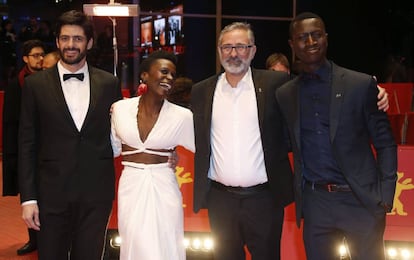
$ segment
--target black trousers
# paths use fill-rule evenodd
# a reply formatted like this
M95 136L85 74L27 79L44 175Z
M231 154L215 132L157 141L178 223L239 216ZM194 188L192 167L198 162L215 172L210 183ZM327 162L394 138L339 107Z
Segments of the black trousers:
M276 260L280 259L280 244L282 228L284 216L284 208L276 206L269 190L264 190L251 195L239 195L212 187L208 196L208 212L211 230L214 240L214 260L245 260L245 246L249 251L253 260Z
M35 245L37 245L37 236L38 234L36 233L39 233L35 230L30 228L28 228L29 242Z
M352 260L382 260L385 258L384 251L383 236L385 228L385 211L379 206L377 212L371 212L366 209L350 191L346 192L331 192L315 189L305 184L303 199L303 205L304 227L303 235L306 253L308 260L326 260L339 259L339 244L344 243L348 245Z
M54 260L58 259L85 260L98 260L102 259L105 242L106 229L112 207L112 201L93 203L78 201L67 203L56 203L53 205L39 205L40 221L41 224L38 236L38 250L39 260Z

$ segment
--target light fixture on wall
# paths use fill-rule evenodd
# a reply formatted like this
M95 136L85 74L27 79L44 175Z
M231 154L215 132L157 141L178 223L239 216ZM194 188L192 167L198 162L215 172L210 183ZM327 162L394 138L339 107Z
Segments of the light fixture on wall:
M114 60L114 73L115 77L117 74L116 70L118 62L118 51L116 33L116 21L115 17L134 17L138 16L139 12L139 8L137 4L125 4L115 3L114 0L110 0L109 4L84 4L83 7L84 13L89 16L106 16L112 21L113 29L113 38Z
M83 7L85 14L92 16L100 16L121 17L131 17L138 16L139 9L137 4L124 4L116 3L112 0L107 4L84 4Z

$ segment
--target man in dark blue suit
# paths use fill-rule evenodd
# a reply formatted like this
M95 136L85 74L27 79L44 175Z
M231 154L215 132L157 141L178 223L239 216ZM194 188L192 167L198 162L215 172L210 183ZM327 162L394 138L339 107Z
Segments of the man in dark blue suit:
M290 24L290 37L289 44L301 63L302 71L299 76L284 85L276 91L277 99L288 127L294 158L295 182L294 186L298 226L302 216L304 220L304 229L303 236L308 260L327 260L336 259L338 255L337 248L339 242L346 240L353 260L384 260L383 236L385 225L385 216L392 208L396 182L397 158L396 148L387 115L377 107L377 98L378 90L376 81L372 76L342 68L326 58L328 42L324 23L320 17L312 13L304 13L297 16Z
M79 259L98 260L102 258L107 224L110 214L114 197L115 180L112 148L110 141L110 118L109 113L111 105L122 97L118 79L111 74L88 65L86 61L86 53L93 45L93 27L91 22L82 12L69 11L58 17L56 29L56 43L60 53L61 59L55 66L27 77L23 87L19 134L19 184L24 220L29 228L39 230L38 243L39 259Z

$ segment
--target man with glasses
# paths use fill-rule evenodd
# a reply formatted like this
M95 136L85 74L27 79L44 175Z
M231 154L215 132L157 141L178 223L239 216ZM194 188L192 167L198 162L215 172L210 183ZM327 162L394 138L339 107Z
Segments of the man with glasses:
M194 209L196 213L202 208L207 208L211 230L215 240L214 256L215 260L234 260L245 259L244 245L248 248L253 259L270 260L280 259L280 242L285 206L293 201L292 174L288 157L288 149L284 140L282 123L274 95L276 88L289 80L289 75L285 73L251 68L250 64L256 52L255 38L249 24L236 22L227 26L222 30L218 40L218 52L224 72L195 84L192 90L192 108L194 116L196 143L194 193Z
M79 259L98 260L102 259L107 224L110 214L114 197L115 179L112 148L110 141L110 117L109 113L111 105L122 97L118 79L109 73L91 66L86 61L86 53L93 45L93 37L94 33L92 23L83 13L76 11L69 11L62 14L57 20L56 33L56 42L61 58L55 66L27 78L23 90L19 134L19 181L23 214L23 219L28 227L39 231L38 246L39 259Z
M5 87L3 113L3 166L3 196L17 196L19 192L18 185L17 161L18 153L18 134L21 99L22 88L26 77L34 73L42 70L42 66L43 58L45 54L43 41L35 40L28 40L22 44L22 56L24 63L23 68L19 71L18 76ZM29 241L16 251L18 255L23 255L35 251L37 247L36 231L32 229L28 229L29 237Z

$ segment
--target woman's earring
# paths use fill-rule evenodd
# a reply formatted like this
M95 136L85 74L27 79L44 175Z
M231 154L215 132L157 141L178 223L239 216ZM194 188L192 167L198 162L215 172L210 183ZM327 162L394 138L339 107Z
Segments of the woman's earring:
M146 93L148 89L147 83L146 85L142 80L141 80L137 90L137 96L140 96Z

